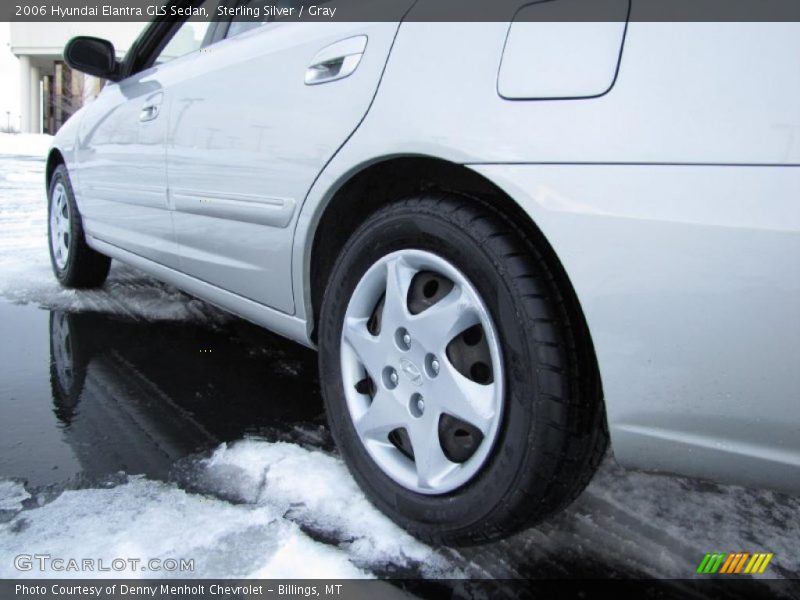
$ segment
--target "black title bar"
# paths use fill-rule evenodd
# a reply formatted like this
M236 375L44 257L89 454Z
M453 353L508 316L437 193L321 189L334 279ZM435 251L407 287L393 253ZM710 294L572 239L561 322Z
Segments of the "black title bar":
M5 0L0 5L0 21L19 22L147 22L155 19L180 20L187 18L210 21L231 20L337 22L389 21L444 22L504 22L513 20L523 6L535 6L536 10L523 11L525 19L537 21L617 21L621 20L661 22L800 22L800 0L491 0L333 0L254 3L249 11L247 3L230 0L195 2L188 0L161 2L153 0Z

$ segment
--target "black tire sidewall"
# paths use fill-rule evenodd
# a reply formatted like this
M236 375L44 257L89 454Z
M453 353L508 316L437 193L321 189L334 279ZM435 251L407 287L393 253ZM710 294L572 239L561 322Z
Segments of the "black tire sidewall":
M71 188L70 183L65 171L62 167L58 167L54 173L48 191L48 209L47 213L48 233L48 247L51 263L54 273L59 281L63 283L67 276L72 261L74 245L73 225L72 220L73 216L72 203L70 198L71 194ZM64 185L67 194L70 211L70 242L68 250L68 257L64 267L59 267L54 256L52 236L53 236L52 225L52 217L54 192L59 183Z
M48 248L53 272L60 283L64 284L73 279L73 271L77 262L76 256L79 251L79 235L82 235L82 226L70 180L65 167L61 164L54 172L48 192ZM69 206L70 238L67 261L63 269L59 268L54 257L52 245L51 214L53 209L52 202L55 189L60 182L64 185Z
M400 210L393 212L382 212L367 221L346 246L335 267L323 304L320 325L320 354L321 382L332 432L356 479L380 508L403 526L413 531L426 530L459 531L485 519L513 490L520 470L528 467L531 457L530 436L536 420L536 386L531 374L532 358L526 333L519 325L519 309L511 284L504 275L500 260L488 252L478 239L453 222L431 214L420 214L410 210ZM401 486L384 474L368 455L352 424L343 391L339 349L343 317L355 286L369 267L382 257L394 251L411 248L431 252L449 261L465 274L481 295L492 316L500 340L505 372L505 398L502 421L494 447L478 474L463 486L448 494L434 496L416 493Z

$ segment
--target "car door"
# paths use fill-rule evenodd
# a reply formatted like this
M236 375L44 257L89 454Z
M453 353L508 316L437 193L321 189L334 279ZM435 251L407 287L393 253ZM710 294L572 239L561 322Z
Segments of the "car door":
M170 193L182 272L291 315L294 310L290 271L294 219L315 178L364 117L376 91L398 26L398 22L364 23L281 21L261 23L231 22L227 37L197 56L191 75L173 87L167 154ZM399 20L411 1L391 3Z
M88 109L79 126L76 160L82 210L88 231L92 236L136 254L168 266L178 268L178 256L168 198L165 148L168 120L168 89L186 76L185 67L204 44L210 23L188 22L176 24L158 44L147 62L152 65L116 83L110 81Z

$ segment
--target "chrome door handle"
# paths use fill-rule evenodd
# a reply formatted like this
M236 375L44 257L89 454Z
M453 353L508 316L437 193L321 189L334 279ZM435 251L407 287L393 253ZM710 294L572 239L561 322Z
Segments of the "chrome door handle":
M354 72L360 63L367 45L368 36L358 35L335 43L328 46L315 55L305 73L305 85L315 85L330 82L346 78Z
M159 112L159 105L146 105L142 107L139 117L139 120L143 122L153 120L158 116Z
M142 106L139 116L139 122L145 122L153 120L159 116L160 108L163 98L163 93L159 92L153 96L149 97Z

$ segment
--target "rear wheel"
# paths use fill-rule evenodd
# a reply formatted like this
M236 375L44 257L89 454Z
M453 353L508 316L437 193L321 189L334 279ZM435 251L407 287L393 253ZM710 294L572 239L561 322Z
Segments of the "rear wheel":
M60 165L55 169L50 185L48 203L48 234L51 263L55 276L63 286L77 288L89 288L101 286L108 275L111 259L93 250L86 243L83 226L67 171L65 165Z
M545 518L567 505L586 485L604 453L607 438L596 370L576 319L543 258L502 215L473 199L449 194L405 200L376 212L356 231L339 256L323 300L320 323L321 380L332 433L351 471L372 501L394 520L424 540L465 545L500 537Z

